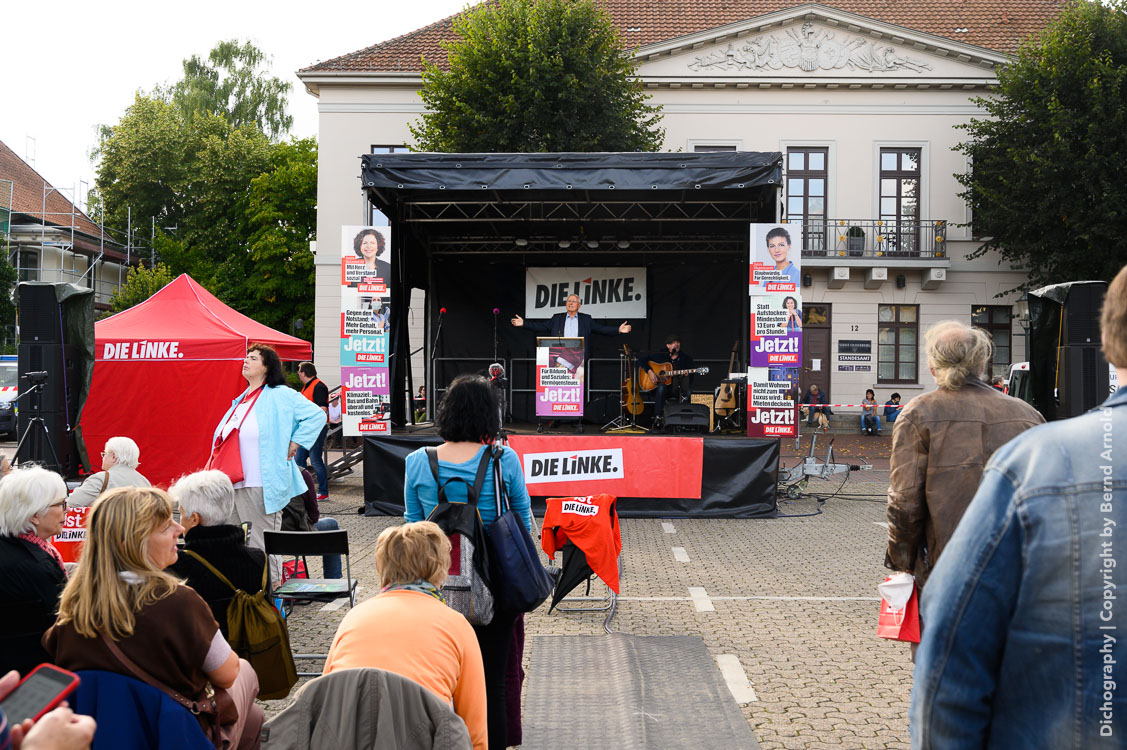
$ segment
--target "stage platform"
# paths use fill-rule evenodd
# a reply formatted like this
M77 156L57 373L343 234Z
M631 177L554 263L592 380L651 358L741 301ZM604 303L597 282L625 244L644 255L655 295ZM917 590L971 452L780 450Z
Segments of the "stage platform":
M520 454L533 507L542 509L546 497L609 493L618 497L617 514L623 517L770 518L777 516L776 493L780 454L779 439L754 439L738 433L707 433L602 432L594 425L584 424L584 432L578 434L575 421L539 433L536 424L505 424L509 445ZM406 456L419 448L442 443L433 426L426 423L392 431L391 436L367 437L364 444L365 512L374 515L402 515L404 464Z

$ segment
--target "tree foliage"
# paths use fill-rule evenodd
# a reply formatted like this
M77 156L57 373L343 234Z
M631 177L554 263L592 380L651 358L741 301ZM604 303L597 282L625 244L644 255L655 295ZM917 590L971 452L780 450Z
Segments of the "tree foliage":
M249 235L249 264L245 286L248 294L255 302L256 320L288 332L294 318L311 321L314 310L312 290L315 282L314 258L309 243L315 238L316 222L317 145L313 139L303 139L275 146L272 156L272 168L251 180L246 210L246 218ZM307 326L297 333L311 339L313 326Z
M498 0L468 9L454 20L459 40L442 44L449 58L449 72L427 61L425 65L421 98L428 109L411 129L418 149L443 152L654 151L664 143L659 108L649 104L635 73L635 65L622 48L621 40L608 15L592 0Z
M8 354L15 353L14 347L8 344L9 339L15 341L16 306L15 301L15 289L18 279L17 270L8 261L5 253L0 253L0 330L3 340L2 353Z
M975 235L987 238L978 255L995 248L1009 262L1028 266L1033 286L1069 280L1112 278L1125 261L1121 247L1127 230L1127 181L1123 177L1123 156L1127 151L1127 18L1121 1L1111 7L1084 0L1066 5L1062 13L1041 35L1022 47L1014 64L1000 70L997 96L975 99L990 115L990 119L975 119L965 126L970 139L956 147L971 158L972 170L957 177L966 190L961 195L972 208Z
M267 74L270 58L249 41L241 44L238 39L219 42L210 52L206 61L195 55L183 61L184 78L166 89L158 87L157 93L178 108L185 120L190 124L197 115L217 115L235 127L254 126L273 140L285 134L292 127L293 119L288 113L288 95L292 89L291 83Z
M161 262L150 268L139 266L130 267L126 280L111 296L110 306L112 313L117 313L132 307L148 299L174 280L174 276L168 267Z

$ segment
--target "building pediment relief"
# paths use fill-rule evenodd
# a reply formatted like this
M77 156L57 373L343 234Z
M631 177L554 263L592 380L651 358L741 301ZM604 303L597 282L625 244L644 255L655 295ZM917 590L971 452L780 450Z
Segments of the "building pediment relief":
M754 85L768 82L839 85L843 82L878 85L887 80L920 85L988 85L995 82L994 66L1007 62L1002 54L939 37L893 26L821 6L807 5L797 11L779 12L637 50L640 77L650 85L739 81Z
M842 70L872 73L897 72L925 73L934 67L922 57L910 55L890 44L819 27L807 21L799 28L790 27L776 33L758 35L693 57L686 67L691 71L746 71L763 72L789 70L800 70L805 72Z

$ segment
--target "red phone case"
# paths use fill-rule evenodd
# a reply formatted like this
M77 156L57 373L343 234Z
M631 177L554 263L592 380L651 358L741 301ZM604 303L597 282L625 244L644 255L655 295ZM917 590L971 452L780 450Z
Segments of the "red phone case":
M36 722L44 715L60 705L80 684L80 679L77 674L48 663L42 663L26 675L9 695L8 697L14 696L24 684L28 682L41 670L48 670L56 674L69 678L68 682L62 686L54 698L43 707L31 718Z

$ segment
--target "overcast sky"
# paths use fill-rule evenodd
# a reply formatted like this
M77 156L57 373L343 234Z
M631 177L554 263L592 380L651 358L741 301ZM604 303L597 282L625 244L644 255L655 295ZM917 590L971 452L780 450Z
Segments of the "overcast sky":
M307 93L294 73L298 69L396 37L462 10L469 0L329 0L325 2L279 0L269 3L252 3L241 0L206 0L177 4L111 0L99 2L64 0L57 2L9 2L0 13L0 26L6 30L0 43L0 140L36 167L46 180L67 193L83 179L92 184L95 171L87 155L96 141L97 125L116 123L138 90L151 90L155 84L179 80L182 60L196 53L203 57L222 39L248 39L273 58L273 74L291 82L290 111L294 118L293 136L317 135L316 99Z

